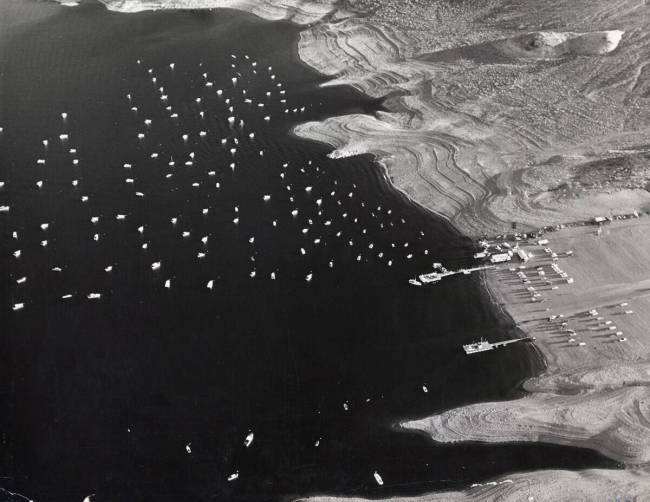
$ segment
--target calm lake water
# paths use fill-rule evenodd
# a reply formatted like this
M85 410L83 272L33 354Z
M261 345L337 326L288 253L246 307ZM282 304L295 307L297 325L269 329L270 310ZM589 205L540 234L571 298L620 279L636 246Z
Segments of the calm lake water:
M526 345L467 358L460 346L482 336L494 340L512 337L512 324L496 314L475 276L451 278L431 287L412 287L407 280L440 262L451 269L472 263L473 245L389 186L383 172L367 156L331 161L326 146L294 138L289 131L298 122L353 112L372 112L382 106L345 88L317 88L323 79L300 64L295 54L297 27L226 10L117 14L91 2L72 9L33 0L3 0L0 5L0 204L11 208L1 213L2 427L1 487L40 501L79 501L92 493L96 501L274 500L306 493L360 494L371 497L466 487L470 483L514 471L552 467L579 468L615 465L591 451L545 445L436 445L419 434L396 431L392 424L470 402L516 396L520 382L541 368ZM385 480L381 488L372 477L377 470Z

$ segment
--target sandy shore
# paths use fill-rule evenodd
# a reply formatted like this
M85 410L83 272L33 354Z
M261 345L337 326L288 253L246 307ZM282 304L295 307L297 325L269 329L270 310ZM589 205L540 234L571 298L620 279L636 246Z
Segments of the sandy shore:
M577 472L558 470L551 470L528 473L519 473L470 487L464 491L444 492L408 497L395 497L383 500L397 502L445 502L468 501L533 502L554 502L561 501L584 502L604 501L619 502L629 501L642 502L650 499L650 480L647 471L635 469L621 471L601 470L588 470ZM321 502L362 502L370 499L348 497L315 496L299 499L300 501Z
M525 333L535 337L535 343L546 359L548 367L544 374L524 383L529 395L516 401L483 403L446 411L440 415L403 423L404 427L423 431L439 442L473 441L492 442L539 441L592 448L625 464L643 466L647 471L650 461L650 217L612 222L601 229L593 225L567 228L542 236L549 241L541 246L533 239L520 247L533 256L526 264L510 264L487 272L489 287Z

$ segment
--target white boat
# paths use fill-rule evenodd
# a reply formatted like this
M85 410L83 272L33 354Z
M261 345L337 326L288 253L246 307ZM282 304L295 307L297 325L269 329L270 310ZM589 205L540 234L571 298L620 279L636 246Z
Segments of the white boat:
M155 271L155 270L159 270L161 266L161 262L159 261L157 262L152 263L151 268L151 269Z
M422 286L422 283L420 282L416 279L409 279L409 284L416 286Z
M380 474L376 471L373 474L375 480L379 486L382 486L384 483L382 478Z
M227 480L230 482L235 480L238 479L239 475L239 472L237 471L228 476Z
M254 439L254 434L255 433L251 432L246 436L244 443L244 446L248 448L249 447L250 447Z
M22 310L24 307L24 303L15 303L12 308L13 312L14 311Z
M87 296L88 299L99 299L101 298L101 294L99 293L89 293Z

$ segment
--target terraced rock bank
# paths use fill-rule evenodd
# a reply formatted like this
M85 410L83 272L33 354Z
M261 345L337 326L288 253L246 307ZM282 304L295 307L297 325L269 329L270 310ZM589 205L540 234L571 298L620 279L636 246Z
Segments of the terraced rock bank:
M386 168L394 184L420 204L450 220L463 232L472 235L501 233L516 222L521 229L586 219L595 215L648 209L650 197L642 182L633 187L616 185L608 173L603 173L598 183L586 186L573 176L576 168L584 164L646 153L648 143L648 84L643 53L649 42L642 25L648 20L648 9L636 2L617 2L616 10L608 2L543 2L508 2L504 1L411 3L404 5L389 1L365 2L371 15L318 24L302 32L299 48L302 60L334 79L327 85L348 84L373 97L386 97L387 114L341 117L299 127L296 133L333 144L337 156L372 152Z

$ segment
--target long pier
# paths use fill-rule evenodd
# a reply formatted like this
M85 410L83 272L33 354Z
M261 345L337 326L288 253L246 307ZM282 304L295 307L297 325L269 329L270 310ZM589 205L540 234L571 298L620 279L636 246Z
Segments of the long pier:
M490 342L482 340L479 342L463 345L463 348L466 354L470 354L487 351L506 346L513 343L524 341L531 341L534 339L530 337L525 337L521 338L518 338L500 341L498 342Z
M456 270L448 271L449 270L441 271L435 271L430 273L424 274L419 275L418 278L422 284L434 283L439 281L446 277L461 274L468 275L474 272L484 270L496 268L494 265L483 265L469 268L464 268Z

